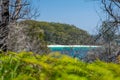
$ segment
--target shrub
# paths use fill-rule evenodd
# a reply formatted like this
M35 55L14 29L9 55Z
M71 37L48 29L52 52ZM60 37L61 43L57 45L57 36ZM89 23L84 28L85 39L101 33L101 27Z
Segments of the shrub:
M34 54L31 52L21 52L18 54L17 54L13 52L9 52L6 54L0 54L0 80L120 80L120 75L119 77L120 71L120 65L118 64L111 63L107 63L99 61L97 61L93 63L85 63L75 58L72 58L68 56L59 54L60 53L52 53L48 55L42 55Z

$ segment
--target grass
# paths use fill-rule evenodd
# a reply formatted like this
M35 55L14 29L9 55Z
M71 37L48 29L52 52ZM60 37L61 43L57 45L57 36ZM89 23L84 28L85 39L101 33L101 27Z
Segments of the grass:
M69 56L58 54L60 53L53 53L46 55L41 55L35 54L31 52L21 52L18 54L13 52L9 52L6 54L0 54L0 80L120 80L120 64L111 63L107 63L99 61L98 61L91 63L87 63L77 60L79 59L69 57Z

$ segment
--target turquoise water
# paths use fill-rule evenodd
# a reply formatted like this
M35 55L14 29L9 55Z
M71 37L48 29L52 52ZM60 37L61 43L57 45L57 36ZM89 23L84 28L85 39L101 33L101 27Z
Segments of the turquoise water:
M87 47L89 46L85 47L86 46L82 47L67 47L69 46L65 47L64 46L58 47L54 47L56 46L52 47L49 47L52 52L59 52L63 54L66 54L70 56L80 58L81 59L85 57L88 51L89 51L96 48L97 47Z

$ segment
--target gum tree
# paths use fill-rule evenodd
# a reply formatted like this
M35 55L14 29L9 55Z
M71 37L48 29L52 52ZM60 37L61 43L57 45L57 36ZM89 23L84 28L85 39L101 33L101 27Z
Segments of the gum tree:
M9 34L13 25L14 27L18 22L18 21L26 19L31 19L36 17L39 16L39 9L33 8L35 6L32 6L31 0L0 0L0 50L3 51L7 51L9 46L8 46L10 42L9 43L8 36L10 40L11 36L9 36ZM14 31L16 30L11 30ZM16 37L15 35L14 37Z

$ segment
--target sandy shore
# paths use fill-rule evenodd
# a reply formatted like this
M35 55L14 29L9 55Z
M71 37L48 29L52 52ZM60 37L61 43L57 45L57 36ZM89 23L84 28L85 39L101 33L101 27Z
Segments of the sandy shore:
M47 45L47 47L100 47L102 46L92 45Z

